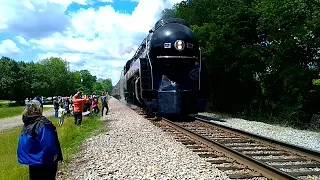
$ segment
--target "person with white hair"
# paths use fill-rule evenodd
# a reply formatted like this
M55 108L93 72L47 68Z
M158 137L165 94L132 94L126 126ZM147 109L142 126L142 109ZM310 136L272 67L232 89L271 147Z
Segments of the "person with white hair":
M41 105L38 100L33 100L28 102L23 112L22 119L24 124L23 129L21 133L19 138L17 151L18 163L30 166L29 167L29 174L30 180L55 180L57 170L58 166L58 162L63 160L62 153L58 137L55 126L44 116L42 116L42 109Z

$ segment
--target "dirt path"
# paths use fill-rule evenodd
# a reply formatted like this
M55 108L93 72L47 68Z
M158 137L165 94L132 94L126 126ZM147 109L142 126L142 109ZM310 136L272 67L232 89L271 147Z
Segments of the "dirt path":
M10 129L18 126L23 125L22 118L22 116L20 115L16 116L2 119L0 121L0 131L7 130L5 129ZM43 115L47 117L54 116L54 111L52 107L52 110L47 111L43 112Z

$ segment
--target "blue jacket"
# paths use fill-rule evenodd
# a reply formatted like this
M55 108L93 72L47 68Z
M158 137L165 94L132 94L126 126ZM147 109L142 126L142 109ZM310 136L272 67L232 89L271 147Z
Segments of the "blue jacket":
M62 154L58 137L55 126L46 118L44 116L32 117L27 117L23 116L24 127L19 138L18 146L17 151L18 163L28 165L51 165L55 164L59 161L63 160Z

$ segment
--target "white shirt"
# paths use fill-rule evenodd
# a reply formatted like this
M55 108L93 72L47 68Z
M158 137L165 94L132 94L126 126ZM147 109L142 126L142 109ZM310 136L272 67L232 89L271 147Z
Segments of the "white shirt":
M63 108L60 107L58 111L58 117L63 117L66 112Z

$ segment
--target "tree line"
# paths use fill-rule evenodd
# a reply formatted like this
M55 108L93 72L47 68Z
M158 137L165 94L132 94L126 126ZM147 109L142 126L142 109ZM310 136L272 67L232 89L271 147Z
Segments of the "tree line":
M9 100L14 100L21 103L26 98L30 98L34 97L36 93L41 93L41 95L45 97L60 96L67 96L74 95L77 91L81 91L85 94L90 94L93 92L99 94L104 91L112 92L112 83L111 79L98 79L87 70L73 71L70 70L68 62L60 58L54 57L44 59L38 62L30 62L16 61L7 57L2 57L0 60L0 99Z
M310 122L313 115L318 113L320 109L319 52L320 36L320 4L314 0L228 0L188 0L175 5L170 9L165 9L162 14L162 18L173 17L180 18L188 21L199 41L208 71L210 87L209 109L217 111L251 117L259 117L274 122L288 122L298 125L304 125Z

